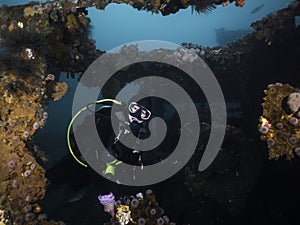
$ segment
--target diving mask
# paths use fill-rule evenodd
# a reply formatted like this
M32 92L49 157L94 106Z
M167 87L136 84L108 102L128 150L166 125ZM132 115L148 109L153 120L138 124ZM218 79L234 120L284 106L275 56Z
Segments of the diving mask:
M130 113L131 116L137 118L138 120L142 120L144 121L149 120L149 119L151 116L151 112L145 107L135 102L131 102L129 105L128 109Z

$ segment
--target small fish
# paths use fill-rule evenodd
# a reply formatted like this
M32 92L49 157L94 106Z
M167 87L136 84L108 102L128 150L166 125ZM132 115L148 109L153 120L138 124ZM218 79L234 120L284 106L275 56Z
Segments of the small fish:
M256 13L264 7L263 2L261 5L255 8L251 11L251 14L255 14Z

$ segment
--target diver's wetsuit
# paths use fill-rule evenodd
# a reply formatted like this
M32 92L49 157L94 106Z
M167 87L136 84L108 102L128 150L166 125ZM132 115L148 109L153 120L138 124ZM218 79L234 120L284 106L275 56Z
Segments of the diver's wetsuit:
M96 112L95 119L96 117L96 125L99 136L101 140L109 154L115 158L125 163L138 166L142 165L147 165L151 164L151 157L145 158L146 152L140 152L138 142L139 139L147 139L150 135L150 131L148 127L148 121L144 121L141 123L134 121L129 122L128 116L129 114L125 108L120 107L113 116L114 118L110 117L111 113L111 109L104 109L100 111ZM125 137L131 133L136 137L136 144L134 148L129 148L123 144L122 145L122 140L127 138ZM119 133L115 134L112 127L112 119L119 122L119 128L118 126Z
M115 119L120 120L120 125L121 135L120 140L116 140L116 136L112 130L111 119L110 117L111 113L111 109L105 109L96 114L97 129L100 137L108 152L117 159L128 164L140 166L141 164L145 166L157 163L165 158L170 154L169 149L174 150L177 143L177 139L179 134L179 129L168 129L168 133L166 136L166 141L162 143L155 151L137 152L139 147L137 144L136 149L131 149L123 145L121 140L127 136L125 130L127 129L140 139L146 139L151 135L148 126L149 120L145 121L142 123L128 123L128 112L126 108L119 108L120 112L124 112L123 116L117 115ZM148 186L138 187L121 185L107 180L104 181L107 189L107 193L98 193L101 194L105 194L110 192L114 193L117 199L120 197L134 195L140 192L144 193L149 188L153 190L158 196L158 200L169 216L174 219L178 215L178 211L180 203L181 189L182 191L184 180L184 174L182 170L167 180L160 183ZM155 115L155 110L152 106L152 98L146 98L148 99L138 103L149 109ZM118 171L118 166L116 166L116 177L120 171ZM170 119L169 123L172 124L175 122ZM137 167L137 169L141 169L141 167Z

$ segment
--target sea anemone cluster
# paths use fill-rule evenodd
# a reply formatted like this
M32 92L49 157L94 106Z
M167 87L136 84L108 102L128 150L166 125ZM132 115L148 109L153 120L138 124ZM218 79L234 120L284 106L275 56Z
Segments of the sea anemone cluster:
M44 197L46 184L45 171L37 162L30 152L24 151L25 145L21 140L16 140L9 144L1 144L2 153L0 171L0 184L1 196L0 209L10 209L10 219L12 219L15 224L22 224L26 221L32 220L41 213L41 207L35 202ZM3 137L3 133L1 133L1 138Z
M5 29L0 31L0 46L2 50L0 57L0 90L1 94L0 99L0 149L1 153L0 164L0 210L4 212L8 211L9 216L1 219L0 223L4 222L7 224L60 224L48 221L46 215L42 213L41 207L36 203L45 196L47 178L45 176L45 170L41 165L46 159L32 143L32 139L34 135L39 129L45 125L48 115L43 109L47 98L46 93L47 83L54 82L51 76L46 76L48 68L45 57L48 52L48 39L43 34L53 30L48 27L45 32L39 31L44 26L39 26L39 21L45 20L45 10L41 13L36 13L24 19L22 13L25 6L0 7L0 22L1 26L6 25ZM55 82L57 91L56 95L58 99L65 91L60 87L58 82ZM32 10L40 11L39 7ZM67 88L63 83L62 88ZM47 14L46 19L50 20Z
M3 94L2 98L0 99L0 103L3 107L1 118L3 119L2 126L7 136L3 140L8 143L12 140L22 139L25 140L30 140L32 136L38 129L44 125L44 119L42 113L43 113L41 101L43 98L42 92L43 94L45 91L45 87L37 86L35 92L24 92L32 89L32 84L21 80L17 80L14 75L4 76L1 82L0 89ZM30 101L31 103L31 107L28 107ZM9 105L11 107L6 107Z
M152 225L161 225L165 224L166 225L170 224L171 225L176 223L170 222L169 216L165 215L164 210L160 207L155 195L151 189L148 189L145 194L139 193L134 197L132 195L130 198L124 197L117 201L116 213L116 217L115 219L116 223L111 222L105 223L106 225L113 224L120 224L120 223L132 225L134 224L143 225L147 224Z
M274 84L270 84L264 92L267 95L263 98L264 102L262 103L263 113L260 117L259 121L258 129L261 135L260 139L266 141L269 154L269 159L277 159L285 155L287 160L291 160L295 154L300 157L300 125L299 121L300 117L299 113L300 107L300 90L287 84L276 83Z

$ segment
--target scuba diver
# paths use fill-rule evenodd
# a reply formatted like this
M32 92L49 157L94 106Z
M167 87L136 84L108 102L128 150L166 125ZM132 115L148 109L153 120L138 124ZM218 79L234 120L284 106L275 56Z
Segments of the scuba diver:
M130 149L122 144L121 140L126 138L129 133L132 133L136 138L136 144L138 145L138 141L140 139L146 139L151 135L148 127L151 116L151 112L149 109L151 106L151 98L147 98L137 102L130 102L127 109L120 108L115 114L116 118L110 118L107 120L105 116L111 112L105 109L97 111L95 115L96 121L96 125L99 136L102 142L107 150L111 155L117 159L129 164L143 165L142 154L143 153L138 150L138 146L134 147L134 149ZM115 136L111 123L111 119L116 119L119 123L118 132Z
M147 97L137 101L129 101L128 104L115 105L117 110L112 114L112 107L110 104L100 105L94 115L97 130L99 137L105 148L101 153L105 154L106 167L103 171L103 176L100 175L88 165L86 169L70 158L71 153L60 163L59 163L46 172L50 181L50 185L55 186L58 180L63 183L67 183L76 190L80 190L86 186L92 184L97 187L98 193L97 192L98 199L103 206L104 212L109 213L113 218L115 211L115 202L122 197L135 195L137 193L144 192L148 189L152 189L156 193L163 195L159 201L174 219L178 216L178 212L180 205L180 197L182 192L184 175L183 171L179 172L175 175L167 180L157 184L142 186L129 186L109 180L112 177L117 178L123 176L123 171L118 167L122 162L133 166L132 175L134 177L135 169L142 170L144 166L150 165L159 162L168 156L174 149L174 145L176 145L180 135L180 128L174 127L176 116L170 116L165 123L173 125L173 129L168 129L165 139L160 146L150 151L139 151L139 140L147 139L151 134L149 127L149 123L154 116L160 115L167 110L163 107L165 103L153 97ZM75 156L83 162L86 163L78 148L73 133L70 134L71 145ZM136 144L132 147L128 147L121 142L126 139L130 132L136 137ZM116 133L114 132L111 120L117 121L119 125ZM87 133L84 138L89 141L89 134ZM68 169L60 169L65 166Z
M136 102L131 102L128 106L127 110L121 110L115 113L117 118L119 122L119 133L114 136L114 132L107 132L107 130L112 131L111 121L103 120L104 116L104 110L100 110L96 112L96 125L98 133L106 148L110 155L117 159L108 164L107 168L104 172L104 175L109 176L114 176L117 165L122 162L136 166L141 166L151 164L151 163L147 158L143 157L145 152L142 152L138 150L139 139L144 139L148 138L151 134L148 126L152 114L150 110L152 103L151 98L146 98ZM100 202L104 207L104 211L108 213L113 217L115 213L115 198L114 194L110 191L109 193L99 195L98 198ZM131 149L123 145L120 140L124 139L131 131L136 138L136 145ZM103 127L107 128L104 131Z
M180 127L178 126L178 115L169 115L169 118L164 118L168 128L165 138L159 146L149 151L140 151L139 140L147 139L152 135L149 126L151 119L156 116L163 117L163 114L167 112L175 112L175 109L171 110L166 106L167 102L155 97L147 97L137 101L129 101L129 104L118 105L115 113L111 115L111 108L107 107L100 110L95 113L95 118L96 126L99 136L107 151L107 162L111 158L106 169L103 173L108 178L112 176L116 179L123 176L123 171L117 167L121 163L125 163L133 166L132 173L132 179L139 179L135 177L135 170L143 170L143 166L152 165L163 160L171 154L175 147L180 136ZM144 192L148 189L152 189L157 193L161 193L164 197L160 199L161 204L164 205L166 210L169 206L169 211L173 210L174 213L168 213L174 218L177 216L180 203L181 189L183 186L184 175L182 171L167 180L160 183L146 186L128 186L112 182L107 179L100 181L98 178L99 186L104 183L107 188L98 195L98 199L103 206L104 211L108 213L113 217L115 214L116 200L122 197L135 195L140 192ZM125 146L122 142L131 132L136 138L135 145L132 147ZM114 133L112 126L112 118L119 122L118 132Z

